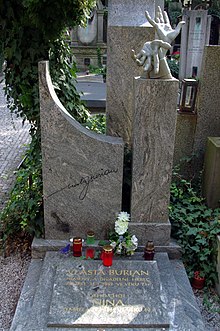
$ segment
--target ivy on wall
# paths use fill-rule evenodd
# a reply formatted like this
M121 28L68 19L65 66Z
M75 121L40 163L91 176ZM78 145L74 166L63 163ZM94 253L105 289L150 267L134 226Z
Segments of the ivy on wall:
M32 139L22 168L18 171L15 186L11 193L10 201L1 215L0 227L4 223L3 230L5 236L23 229L39 236L43 234L42 189L41 162L40 133L40 118L38 72L38 62L42 60L50 60L50 65L52 77L59 96L67 109L82 123L88 122L88 114L81 102L74 85L75 66L71 64L68 43L64 41L64 32L67 26L79 25L83 22L91 9L95 4L95 0L0 0L0 17L1 47L6 64L5 73L5 92L10 110L31 124L30 133Z

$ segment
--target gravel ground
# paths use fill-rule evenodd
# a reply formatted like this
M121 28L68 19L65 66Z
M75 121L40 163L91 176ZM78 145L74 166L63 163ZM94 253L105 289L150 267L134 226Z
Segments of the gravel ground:
M21 256L17 254L6 258L0 257L0 299L0 331L8 331L13 318L16 306L22 287L27 271L30 261L30 257L28 256L21 258ZM220 331L220 301L217 296L213 293L211 297L208 302L212 305L209 310L203 304L203 292L195 289L194 293L195 293L198 305L200 307L204 320L206 327L206 331Z
M25 278L28 268L30 260L30 256L22 257L18 255L14 255L7 258L0 257L0 299L1 297L0 304L0 331L8 331L10 327L16 307Z

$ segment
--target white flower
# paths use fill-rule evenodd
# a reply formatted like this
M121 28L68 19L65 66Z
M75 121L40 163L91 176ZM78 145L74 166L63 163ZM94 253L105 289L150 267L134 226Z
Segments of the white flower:
M138 240L136 236L134 234L131 238L131 241L133 245L137 248L138 244Z
M121 220L117 220L115 223L115 230L118 235L122 235L127 231L128 227L128 222L123 221Z
M118 220L127 222L130 221L130 215L126 212L120 212L118 215Z
M117 243L114 241L113 240L110 244L114 250L115 246L116 248Z
M127 249L127 255L133 255L134 254L134 250L130 249L131 250Z
M117 248L116 251L117 254L121 254L122 248L122 244L120 243Z

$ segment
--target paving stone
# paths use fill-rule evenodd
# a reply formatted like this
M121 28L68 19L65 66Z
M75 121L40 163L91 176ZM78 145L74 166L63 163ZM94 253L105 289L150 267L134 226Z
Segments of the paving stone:
M1 117L0 126L0 189L0 213L3 208L7 200L9 191L12 188L15 177L15 171L20 163L26 149L26 145L30 142L29 129L29 124L26 122L23 126L22 119L17 117L16 114L11 114L9 110L6 105L6 102L4 94L4 81L0 85L0 119Z

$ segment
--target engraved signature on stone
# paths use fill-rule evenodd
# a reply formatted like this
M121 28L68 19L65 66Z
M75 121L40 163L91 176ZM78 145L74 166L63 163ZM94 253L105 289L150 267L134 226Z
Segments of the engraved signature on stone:
M103 177L108 176L113 173L117 173L118 172L118 168L116 169L101 169L100 172L94 175L91 175L83 177L75 184L69 184L59 190L56 191L48 195L47 198L49 198L54 195L58 193L64 191L62 190L74 188L78 186L82 187L82 189L79 195L79 199L82 200L84 200L88 192L88 189L91 183L96 180Z

